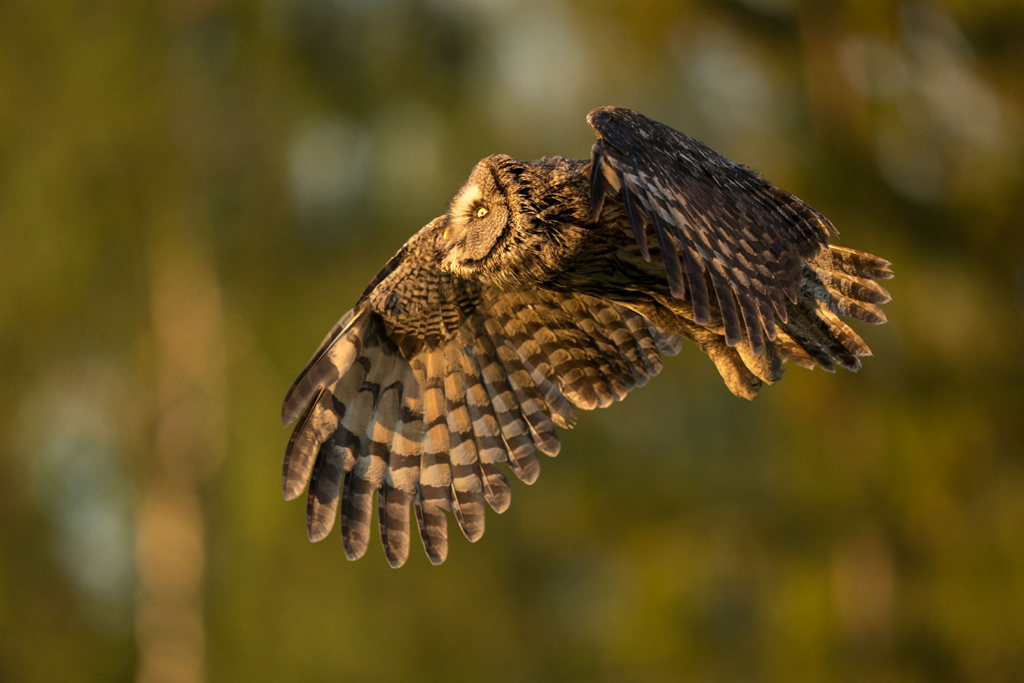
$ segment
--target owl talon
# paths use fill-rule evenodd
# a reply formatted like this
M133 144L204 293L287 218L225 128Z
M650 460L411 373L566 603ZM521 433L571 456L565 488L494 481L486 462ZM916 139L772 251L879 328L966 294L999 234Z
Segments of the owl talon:
M762 380L753 374L743 361L740 355L732 348L722 343L707 346L704 349L715 364L729 390L738 397L751 400L757 396L762 385Z

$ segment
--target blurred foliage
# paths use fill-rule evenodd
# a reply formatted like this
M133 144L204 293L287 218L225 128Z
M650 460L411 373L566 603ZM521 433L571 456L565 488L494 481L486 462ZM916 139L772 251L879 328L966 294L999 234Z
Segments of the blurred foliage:
M165 662L192 656L210 680L681 681L757 680L1024 681L1024 359L1024 241L1018 219L1024 190L1024 10L1018 0L919 2L471 0L185 0L163 3L6 1L0 7L0 421L0 681L105 681L147 677L145 642L163 629L195 651L164 653ZM477 159L487 154L588 156L592 138L583 115L606 103L635 108L699 138L815 204L842 230L842 243L883 255L895 264L888 326L861 331L876 353L858 376L791 370L750 405L730 396L708 360L689 347L648 387L601 414L585 414L534 487L514 484L514 504L472 548L451 524L451 559L435 569L415 547L407 567L391 572L377 543L360 563L347 563L338 536L313 546L305 540L303 504L281 502L278 474L287 433L277 419L282 393L321 337L406 237L439 213ZM145 607L155 585L181 606L181 627Z

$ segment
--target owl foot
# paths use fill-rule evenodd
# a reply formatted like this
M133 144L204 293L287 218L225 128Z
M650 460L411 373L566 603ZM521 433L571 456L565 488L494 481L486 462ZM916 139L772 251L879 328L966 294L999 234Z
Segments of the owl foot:
M752 373L736 350L721 343L717 345L710 345L704 349L715 364L729 390L738 397L751 400L757 396L762 385L762 380Z

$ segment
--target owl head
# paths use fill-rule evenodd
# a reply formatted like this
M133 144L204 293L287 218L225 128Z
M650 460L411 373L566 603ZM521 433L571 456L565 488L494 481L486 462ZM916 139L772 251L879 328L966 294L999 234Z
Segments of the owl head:
M466 182L452 199L444 221L438 245L443 269L463 277L485 281L501 278L501 270L515 265L510 258L511 252L517 251L524 235L529 211L524 212L522 197L518 195L519 179L526 165L504 155L493 155L478 162Z
M452 200L441 227L437 245L442 268L456 275L495 285L510 286L520 282L543 281L562 265L560 255L569 251L563 223L558 217L548 215L546 208L553 205L551 194L557 192L561 183L553 181L562 174L553 172L551 159L532 163L519 161L506 155L492 155L477 163L466 182Z
M453 273L468 276L487 270L498 260L512 229L512 212L507 191L508 179L499 167L500 157L488 157L477 163L466 182L451 200L438 245L442 258L442 266Z

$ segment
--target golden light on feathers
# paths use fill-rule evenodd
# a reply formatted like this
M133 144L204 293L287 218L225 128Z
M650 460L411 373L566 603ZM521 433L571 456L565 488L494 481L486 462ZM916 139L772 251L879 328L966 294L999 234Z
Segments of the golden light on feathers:
M870 349L839 315L874 324L886 321L880 307L890 296L876 281L892 276L887 260L829 244L830 222L806 203L681 133L629 110L599 107L587 116L598 137L589 161L550 157L530 163L495 154L478 163L445 212L410 238L334 328L288 392L281 413L286 424L298 420L284 458L283 481L286 498L296 497L308 486L307 521L310 539L324 539L339 517L346 556L356 559L366 551L375 497L380 535L389 564L400 567L409 555L411 505L422 543L433 564L447 557L448 511L470 541L484 534L486 506L500 513L510 504L511 490L501 464L527 484L538 478L541 455L560 451L556 429L572 427L577 409L591 410L618 401L662 370L662 356L677 354L686 338L712 359L732 393L748 399L781 377L784 362L833 371L836 364L855 371Z

